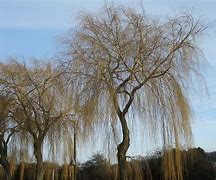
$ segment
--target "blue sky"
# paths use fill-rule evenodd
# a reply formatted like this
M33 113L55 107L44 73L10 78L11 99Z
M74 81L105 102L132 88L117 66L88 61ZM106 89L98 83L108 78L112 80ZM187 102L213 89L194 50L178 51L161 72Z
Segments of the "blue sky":
M35 57L41 59L52 59L61 46L59 40L60 37L76 25L76 19L78 16L80 11L96 11L104 4L103 0L51 0L0 0L0 60L5 61L3 60L10 56L15 56L22 59L26 59L30 57ZM209 63L206 70L203 73L206 79L207 85L209 88L209 96L203 95L202 90L198 90L197 93L192 93L191 97L192 105L195 115L195 121L193 127L195 146L199 146L203 148L207 151L211 151L216 150L216 145L215 141L216 133L216 80L215 76L216 68L216 35L216 28L210 28L209 35L203 38L200 42L205 54L205 56ZM195 1L189 0L143 0L144 7L147 14L163 16L173 15L179 12L192 11L195 15L200 17L209 22L216 22L216 0L199 0ZM113 0L113 3L120 3L128 5L138 6L140 1L130 0L119 1L121 0ZM138 148L134 149L131 146L129 153L134 154L143 153L143 148Z

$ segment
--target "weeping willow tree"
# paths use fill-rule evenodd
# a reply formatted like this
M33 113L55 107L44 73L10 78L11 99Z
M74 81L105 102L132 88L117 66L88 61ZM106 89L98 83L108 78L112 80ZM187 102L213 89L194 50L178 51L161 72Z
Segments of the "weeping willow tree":
M43 152L48 150L48 145L44 142L48 143L52 149L55 148L55 152L54 156L63 151L57 151L59 144L62 134L67 134L65 127L68 128L70 123L69 122L68 114L71 113L72 108L70 96L64 83L61 77L61 72L54 68L48 63L47 64L36 60L27 66L14 60L6 64L2 64L0 68L1 78L1 87L4 92L10 95L13 106L16 110L13 114L13 121L20 125L23 134L27 134L30 140L32 138L33 148L33 152L37 162L36 169L36 175L35 179L42 180L44 175L43 156ZM65 142L65 150L67 147ZM43 144L47 147L43 148ZM69 138L63 140L67 141Z
M68 47L64 64L68 72L71 73L70 77L73 84L73 92L77 92L74 96L76 100L78 109L87 127L97 122L101 123L110 120L110 124L115 125L118 121L121 126L122 141L117 145L117 152L119 179L124 180L128 179L127 174L127 169L126 154L130 144L130 131L127 123L134 121L132 114L139 118L140 125L144 124L149 132L154 136L160 135L157 141L162 143L164 149L176 148L175 154L173 151L166 151L163 161L164 179L183 179L182 158L178 150L182 148L190 145L192 136L190 123L191 119L191 113L189 104L187 100L187 86L191 81L192 74L197 74L202 56L201 50L197 45L197 38L203 33L206 28L200 21L189 14L183 14L170 18L160 20L146 15L131 8L117 7L106 7L98 14L82 14L77 28L75 32L65 38L65 43Z

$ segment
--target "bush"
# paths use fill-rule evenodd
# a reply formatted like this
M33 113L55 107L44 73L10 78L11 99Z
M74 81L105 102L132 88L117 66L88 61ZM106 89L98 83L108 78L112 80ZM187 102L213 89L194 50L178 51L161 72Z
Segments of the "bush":
M111 171L110 170L110 166L107 159L102 155L100 154L96 154L92 156L90 160L86 161L81 167L78 174L78 179L87 180L93 179L96 180L109 180L110 178Z

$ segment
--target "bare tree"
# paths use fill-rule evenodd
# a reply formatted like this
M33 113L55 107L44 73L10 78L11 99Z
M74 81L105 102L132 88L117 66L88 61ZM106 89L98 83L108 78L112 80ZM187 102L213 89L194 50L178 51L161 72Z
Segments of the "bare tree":
M71 102L66 89L61 78L61 72L57 71L56 69L52 68L50 64L42 63L36 61L27 67L27 66L16 61L12 61L8 64L2 65L0 71L2 76L1 79L1 84L5 91L13 97L13 103L16 108L16 113L21 117L14 120L21 124L21 129L26 132L32 137L33 141L34 154L37 161L36 172L36 180L42 180L44 172L43 163L43 153L42 148L44 140L47 135L51 135L56 133L56 127L60 129L65 122L66 122L67 116L71 111Z
M150 133L155 136L160 132L164 149L171 147L181 148L184 143L188 144L191 140L190 111L190 107L187 100L186 92L187 83L190 82L191 73L196 72L199 64L201 52L197 45L196 41L199 36L206 28L199 20L188 14L184 14L171 18L161 20L147 16L133 9L121 7L105 7L100 14L83 14L76 31L72 35L65 38L65 42L68 47L64 64L68 71L71 71L71 79L74 84L74 89L79 107L87 124L91 125L95 121L103 121L111 118L112 122L120 121L122 133L122 141L117 147L118 151L117 155L119 168L119 178L122 180L127 180L127 173L126 154L130 144L130 132L128 126L128 121L133 121L131 114L135 114L139 119L139 123L145 124ZM182 169L179 154L176 152L174 158L171 153L165 160L165 179L182 179Z

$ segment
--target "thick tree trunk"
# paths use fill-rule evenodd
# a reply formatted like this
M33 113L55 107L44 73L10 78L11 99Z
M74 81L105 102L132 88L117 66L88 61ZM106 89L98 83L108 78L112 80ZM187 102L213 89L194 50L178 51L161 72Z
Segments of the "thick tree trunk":
M0 162L0 163L3 167L4 169L4 179L7 180L11 180L12 178L10 165L8 161L6 160L8 159L3 158L5 159L1 159Z
M10 164L7 159L7 149L8 149L7 145L7 141L4 140L4 136L2 133L0 136L0 158L1 156L0 161L0 163L4 169L4 179L6 180L10 180L12 179L11 168Z
M128 178L127 173L127 169L126 154L130 144L129 130L127 124L126 120L122 112L119 116L119 117L121 124L123 136L123 138L122 142L118 145L117 149L118 149L117 155L118 161L118 165L119 179L122 180L127 180Z
M42 143L40 142L35 142L34 145L34 154L37 162L36 167L36 175L35 179L38 180L43 180L44 172L43 160L42 155L41 149Z

